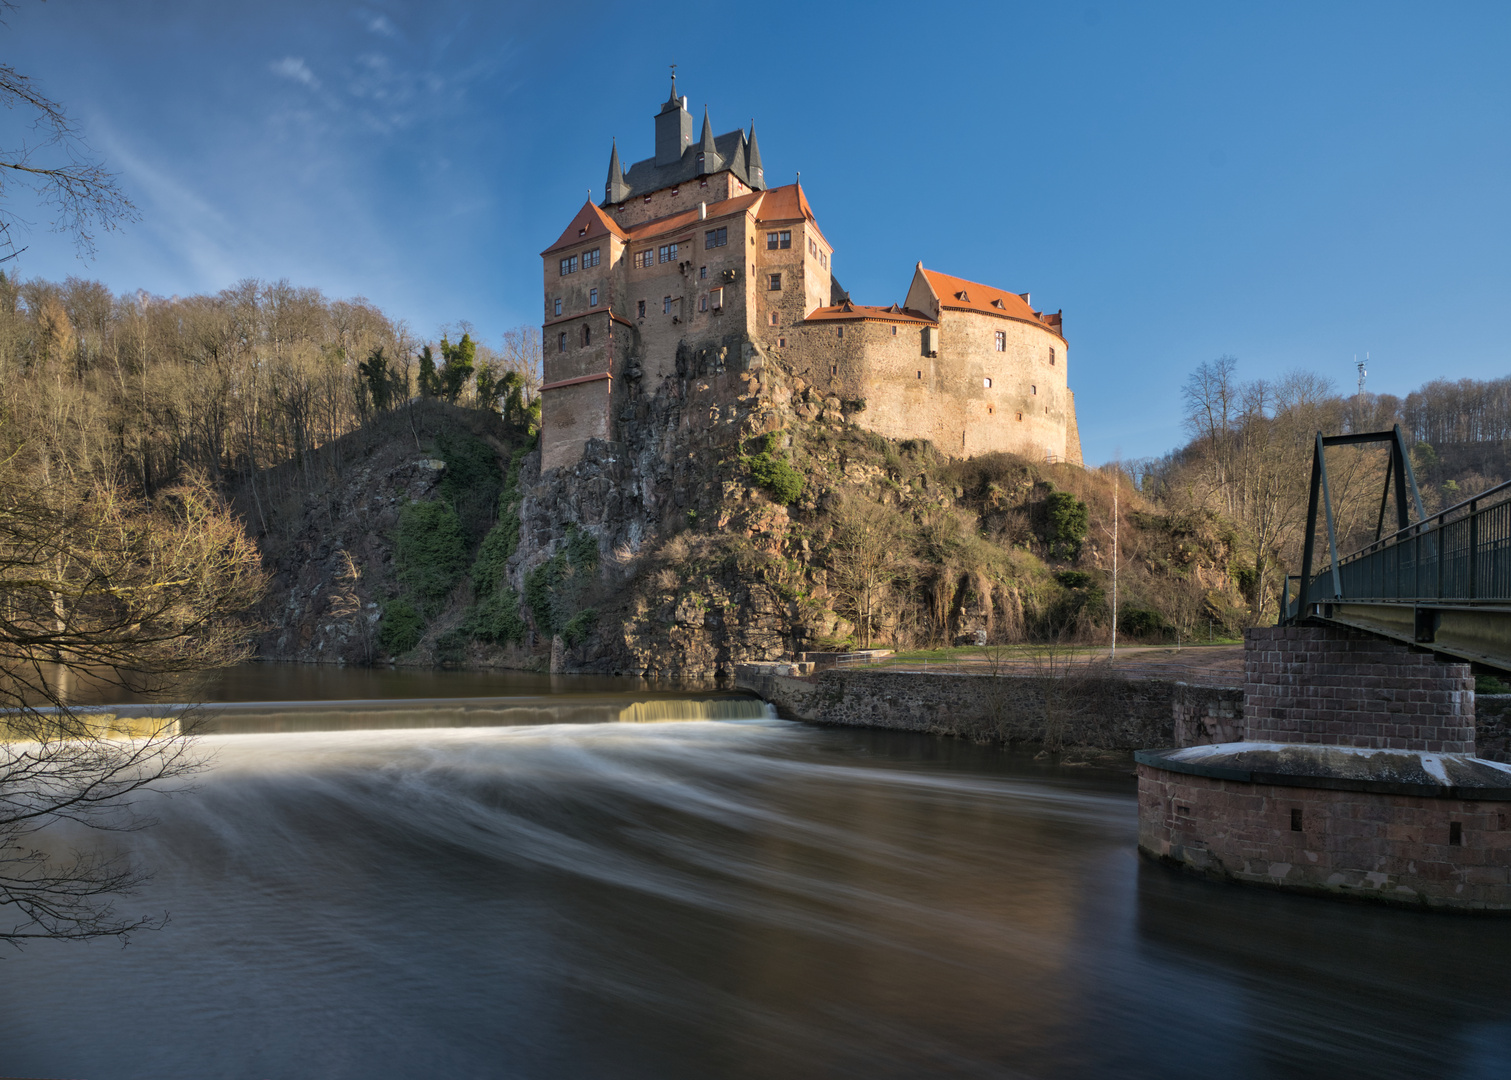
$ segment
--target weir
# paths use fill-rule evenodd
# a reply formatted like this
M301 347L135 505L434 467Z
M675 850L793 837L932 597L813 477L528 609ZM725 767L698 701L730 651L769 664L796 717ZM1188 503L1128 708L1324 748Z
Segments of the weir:
M650 723L774 718L775 710L757 697L724 695L695 698L659 697L639 700L608 694L505 697L368 699L352 700L235 702L200 705L176 704L96 706L74 712L68 728L80 737L122 739L184 733L221 735L385 729L535 726L557 724ZM0 717L0 732L7 741L34 741L36 733L9 725Z

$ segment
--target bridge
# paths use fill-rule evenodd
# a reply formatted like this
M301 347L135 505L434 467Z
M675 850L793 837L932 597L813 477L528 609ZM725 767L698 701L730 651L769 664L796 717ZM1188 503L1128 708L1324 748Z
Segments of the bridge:
M1501 671L1511 671L1511 482L1503 483L1429 516L1424 511L1401 428L1389 431L1316 437L1301 572L1286 579L1280 625L1334 625L1352 628ZM1374 542L1340 559L1326 457L1329 446L1387 443L1390 452ZM1314 572L1319 509L1326 528L1327 565ZM1384 533L1387 511L1393 502L1396 531ZM1293 598L1289 586L1298 584Z

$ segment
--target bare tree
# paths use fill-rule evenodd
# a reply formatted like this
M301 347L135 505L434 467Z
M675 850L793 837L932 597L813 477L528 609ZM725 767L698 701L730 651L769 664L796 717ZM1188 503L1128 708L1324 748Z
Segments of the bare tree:
M874 630L889 588L901 570L899 515L896 511L866 498L852 495L837 505L834 515L834 531L828 548L828 559L831 569L830 579L845 610L861 633L863 648L870 648Z
M54 215L50 228L71 237L81 257L93 255L96 235L99 230L111 230L137 217L136 209L119 187L116 179L98 160L62 104L46 96L31 78L19 73L9 65L0 65L0 105L29 119L32 137L12 146L0 148L0 245L11 250L0 262L18 255L12 229L28 223L11 207L7 182L30 189L43 207L49 208ZM6 1L0 10L14 9L14 5Z
M134 796L190 775L198 764L185 716L146 720L122 728L115 718L70 704L67 688L75 680L150 690L166 675L241 659L246 635L232 614L253 607L263 590L258 553L218 500L202 489L181 489L151 505L120 498L108 490L38 492L14 470L14 458L0 466L0 939L120 937L157 922L115 914L114 898L142 880L140 872L127 858L88 852L60 858L36 834L62 821L113 832L151 823L135 811Z

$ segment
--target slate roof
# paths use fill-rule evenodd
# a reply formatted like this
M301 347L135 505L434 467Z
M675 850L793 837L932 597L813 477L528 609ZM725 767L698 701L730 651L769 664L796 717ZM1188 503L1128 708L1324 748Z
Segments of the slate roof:
M699 168L698 157L702 142L695 142L686 149L679 161L663 166L657 166L654 156L632 164L624 174L624 196L614 202L622 201L648 193L695 180L701 175L728 170L754 190L762 190L765 186L763 182L753 182L747 169L745 132L739 129L714 137L715 148L721 160L714 168ZM606 200L602 205L607 206L612 204Z

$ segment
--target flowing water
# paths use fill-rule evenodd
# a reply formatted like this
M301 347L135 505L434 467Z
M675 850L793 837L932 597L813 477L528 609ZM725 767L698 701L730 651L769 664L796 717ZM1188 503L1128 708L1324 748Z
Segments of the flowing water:
M171 923L130 943L37 943L0 957L0 1075L47 1077L1248 1077L1341 1076L1491 1077L1511 1075L1511 921L1378 910L1198 881L1138 858L1133 781L1123 773L1054 768L1016 754L925 736L815 728L777 720L751 699L656 692L639 685L470 678L416 689L402 728L341 715L382 713L364 687L326 672L325 710L298 704L299 730L249 730L280 722L270 706L201 741L214 760L194 793L155 801L156 827L127 839L158 876L121 910L171 912ZM446 697L494 712L421 725ZM250 677L281 701L301 676L269 668Z

